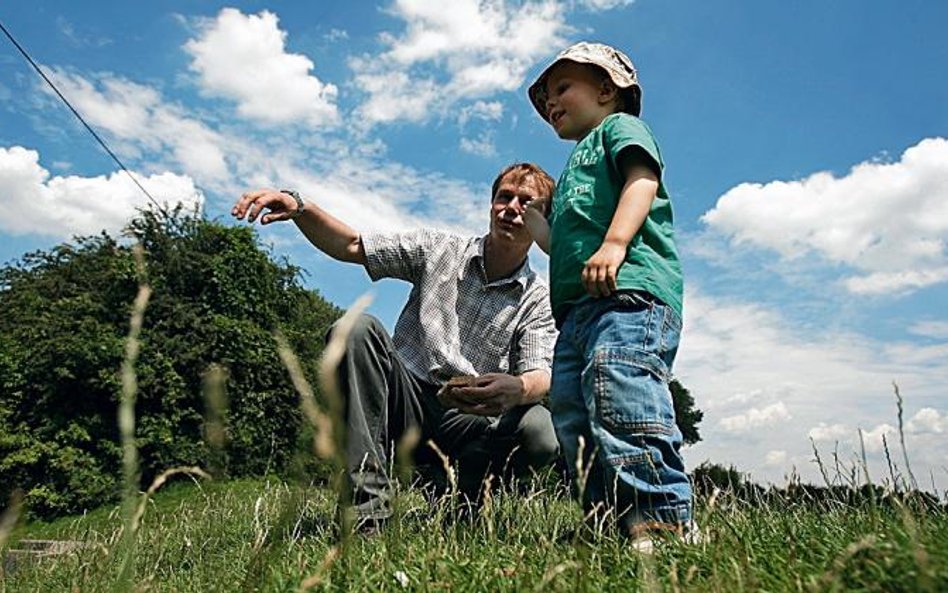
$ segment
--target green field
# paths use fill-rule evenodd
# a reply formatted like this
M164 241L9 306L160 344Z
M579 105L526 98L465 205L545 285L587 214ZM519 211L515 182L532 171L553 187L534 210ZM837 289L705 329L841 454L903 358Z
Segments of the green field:
M948 507L933 496L903 494L916 486L901 439L907 477L891 463L885 486L860 486L870 475L854 466L831 477L815 452L828 488L791 484L778 492L743 483L738 471L722 469L717 491L698 476L697 518L704 534L701 544L664 541L653 555L639 555L625 540L609 532L575 537L584 517L551 475L524 491L495 493L474 519L458 519L453 498L429 501L415 488L399 488L395 498L396 515L381 535L350 535L335 526L336 491L326 485L333 467L341 467L337 395L331 383L336 363L306 336L322 335L341 312L294 284L295 270L270 263L249 231L230 229L199 219L140 222L154 240L149 252L174 252L148 269L157 294L147 309L149 287L136 278L134 254L105 238L87 242L80 249L33 256L44 265L4 271L22 292L1 291L13 329L0 337L0 386L8 396L0 410L4 479L0 483L3 499L23 488L27 502L11 504L0 519L1 592L77 592L516 591L668 591L672 592L801 591L948 592ZM316 475L320 481L307 485L284 478L213 480L178 475L152 495L139 494L141 476L153 477L169 467L200 462L215 475ZM256 286L257 272L236 276L224 253L243 263L254 258L272 279L267 287ZM279 339L260 323L261 311L244 321L244 310L255 302L280 303L287 309L269 311ZM21 552L38 540L75 543L69 553L41 555ZM90 320L87 304L107 319L76 338L69 320ZM231 297L211 291L199 298L172 294L172 287L215 286ZM327 351L345 340L344 322L360 311L355 305L341 321ZM315 361L321 360L320 399L305 379L317 374ZM290 373L246 373L247 368L278 369L283 363ZM406 436L398 445L399 459L414 446ZM130 324L124 308L138 287ZM902 399L896 390L899 432L902 437ZM102 504L82 517L61 515ZM119 402L118 438L110 421ZM103 268L112 285L88 271ZM297 432L300 407L308 431ZM62 277L77 282L69 291L62 288ZM270 456L285 457L271 472ZM197 275L178 282L182 268ZM275 323L294 313L294 325ZM114 504L121 483L125 502ZM63 298L47 302L54 287ZM50 326L64 332L36 335ZM180 324L165 332L168 319ZM38 517L62 517L47 524Z
M10 535L7 548L16 548L23 538L81 541L85 547L71 553L18 564L0 580L0 592L43 591L228 591L570 591L948 591L948 513L945 508L872 500L855 507L839 499L805 502L775 496L752 503L724 494L700 502L698 514L706 540L697 546L668 541L652 556L637 555L623 540L607 534L582 542L570 536L581 520L578 508L557 488L497 494L474 522L450 520L452 505L445 501L431 505L417 490L405 490L397 497L397 517L380 536L353 536L341 544L332 523L335 496L330 489L289 485L283 481L243 480L172 484L147 503L136 542L122 544L122 512L118 506L104 507L83 516L21 526ZM127 580L120 577L122 558L133 558Z

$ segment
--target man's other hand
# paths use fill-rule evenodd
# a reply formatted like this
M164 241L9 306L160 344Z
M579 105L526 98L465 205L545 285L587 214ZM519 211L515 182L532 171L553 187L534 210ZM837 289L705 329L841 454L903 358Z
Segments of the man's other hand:
M517 376L500 373L488 373L474 378L468 387L448 387L446 397L442 397L442 402L450 401L459 409L465 413L487 416L499 416L523 402L524 386L523 380Z

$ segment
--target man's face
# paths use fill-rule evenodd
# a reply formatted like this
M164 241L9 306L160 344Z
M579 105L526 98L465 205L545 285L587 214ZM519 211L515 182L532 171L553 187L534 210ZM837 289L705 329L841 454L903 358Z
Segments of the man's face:
M523 213L528 203L540 196L541 192L534 176L517 171L511 171L501 181L491 203L491 212L490 233L495 239L517 243L530 243L532 239L524 224Z

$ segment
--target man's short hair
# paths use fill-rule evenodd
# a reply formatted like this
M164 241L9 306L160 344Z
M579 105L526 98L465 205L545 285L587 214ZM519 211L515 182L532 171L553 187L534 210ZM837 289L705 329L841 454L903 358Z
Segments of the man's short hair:
M495 179L492 185L491 198L492 203L498 191L499 186L503 179L509 175L516 175L514 182L518 183L527 178L533 178L537 183L539 190L543 193L542 198L551 198L555 187L555 183L551 176L536 164L523 162L520 162L509 165L502 170Z

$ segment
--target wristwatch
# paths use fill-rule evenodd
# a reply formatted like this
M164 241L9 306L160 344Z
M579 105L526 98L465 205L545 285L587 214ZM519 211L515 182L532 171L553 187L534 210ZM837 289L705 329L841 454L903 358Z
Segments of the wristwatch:
M289 218L294 219L300 216L304 212L305 204L298 191L291 189L281 189L280 192L288 195L294 198L296 202L297 206L295 210L290 214Z

